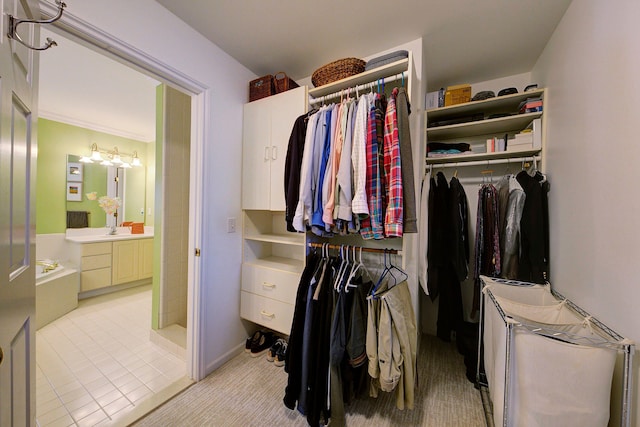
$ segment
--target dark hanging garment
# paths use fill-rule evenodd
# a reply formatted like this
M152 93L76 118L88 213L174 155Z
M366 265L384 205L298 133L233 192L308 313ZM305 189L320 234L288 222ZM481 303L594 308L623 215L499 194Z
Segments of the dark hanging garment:
M429 298L433 301L437 298L441 289L441 281L446 278L440 276L442 275L449 253L447 242L450 237L448 233L450 229L448 225L449 211L449 187L443 172L438 172L435 178L431 177L430 184L428 207L429 223L428 245L427 249L428 269L427 273L428 279Z
M284 187L286 207L285 217L288 231L297 232L293 226L293 220L299 198L300 177L307 125L309 114L304 114L296 119L290 136L285 163L284 180Z
M524 191L526 196L521 221L521 245L518 276L519 280L537 283L545 283L547 275L547 258L545 252L545 248L548 244L548 229L545 231L545 221L548 225L548 221L545 216L548 218L548 213L545 215L543 205L543 196L546 201L546 192L543 193L542 187L538 179L529 175L526 171L522 171L517 175L517 179ZM544 205L549 205L545 200Z
M320 256L314 253L310 253L307 257L306 262L306 266L303 272L298 286L291 331L289 336L288 347L286 356L284 369L288 374L288 380L283 401L286 407L290 409L294 409L298 400L301 385L302 365L302 347L308 291L310 286L310 282L320 263Z
M452 250L452 260L458 281L462 282L468 277L468 267L470 251L469 245L468 226L468 203L466 194L463 187L457 178L453 177L450 182L451 204L452 234L453 245Z

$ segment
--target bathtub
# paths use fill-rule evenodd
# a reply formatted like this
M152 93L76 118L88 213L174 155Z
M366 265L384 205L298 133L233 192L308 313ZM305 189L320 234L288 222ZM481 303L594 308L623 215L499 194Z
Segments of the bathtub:
M59 263L56 268L44 273L42 265L36 265L36 328L38 329L78 307L79 272L75 269Z

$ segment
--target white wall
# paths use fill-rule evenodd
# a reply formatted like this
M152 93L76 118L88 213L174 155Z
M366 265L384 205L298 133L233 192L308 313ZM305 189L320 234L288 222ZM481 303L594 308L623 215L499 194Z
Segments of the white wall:
M640 290L637 268L640 261L640 226L638 222L640 211L637 168L640 155L637 121L640 117L640 41L636 23L640 15L640 3L633 0L623 0L612 3L593 0L573 1L531 73L533 79L549 89L546 104L548 155L547 169L551 185L550 199L551 283L559 291L621 334L640 343L640 318L637 305L640 300ZM633 379L635 384L634 425L638 425L638 374Z
M200 297L204 304L204 327L201 332L205 370L210 372L243 343L246 333L239 318L239 301L241 250L240 233L226 234L226 217L240 217L240 183L242 108L248 97L248 82L257 76L152 0L112 0L107 2L95 0L66 0L68 12L93 25L207 86L211 91L205 119L210 125L204 151L204 209L201 264L202 268L202 293Z

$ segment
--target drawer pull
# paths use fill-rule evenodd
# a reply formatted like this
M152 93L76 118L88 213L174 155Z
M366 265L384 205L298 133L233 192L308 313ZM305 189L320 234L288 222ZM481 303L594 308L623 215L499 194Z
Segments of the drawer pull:
M263 287L271 289L273 289L277 286L275 285L267 282L263 282Z
M276 314L267 312L265 310L261 310L261 315L265 317L274 318Z

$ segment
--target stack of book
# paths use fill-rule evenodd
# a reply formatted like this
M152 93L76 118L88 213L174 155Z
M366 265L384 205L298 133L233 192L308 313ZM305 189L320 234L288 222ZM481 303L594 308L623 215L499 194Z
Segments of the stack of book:
M536 112L542 111L543 106L543 102L541 97L532 97L522 101L519 105L518 110L520 114Z

